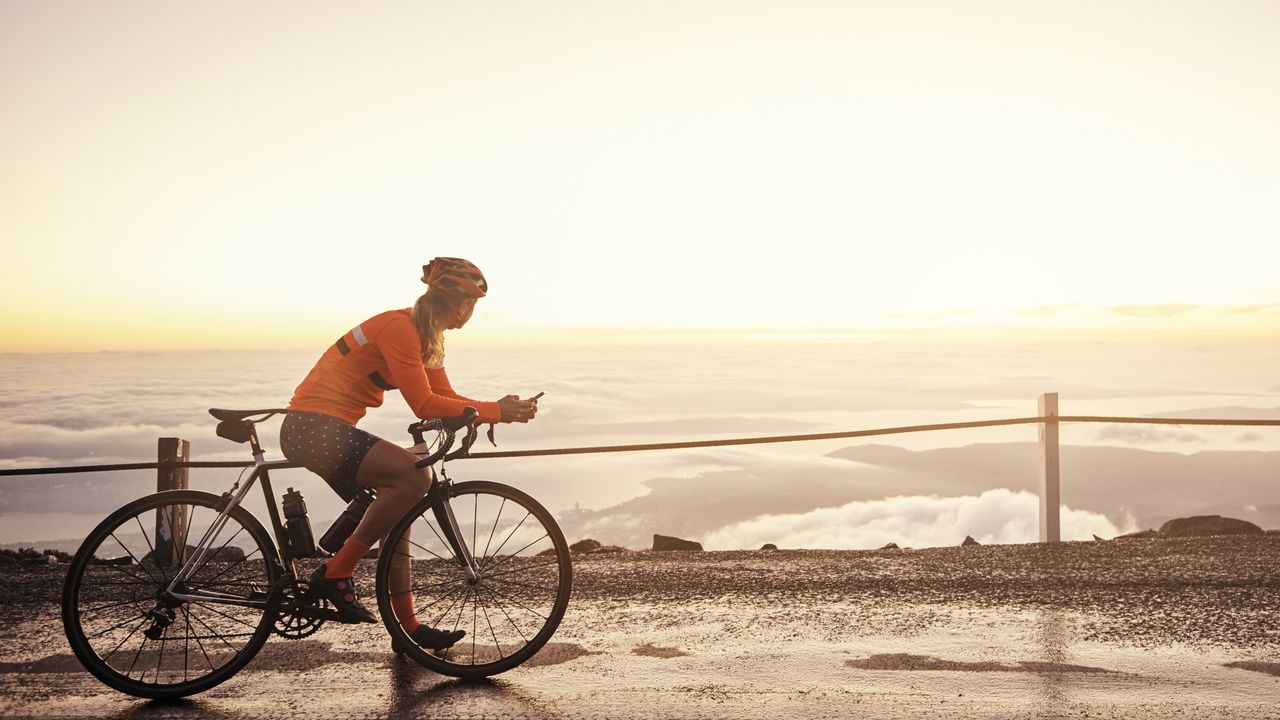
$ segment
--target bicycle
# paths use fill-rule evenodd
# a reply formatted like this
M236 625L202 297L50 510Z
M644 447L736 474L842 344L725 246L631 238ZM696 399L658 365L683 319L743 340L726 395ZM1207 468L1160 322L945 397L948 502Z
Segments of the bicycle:
M242 486L243 475L221 496L197 490L165 490L128 503L104 519L85 539L69 566L62 597L63 626L74 653L88 671L111 688L143 698L178 698L205 691L232 677L250 661L272 634L291 640L308 637L339 616L327 601L310 591L296 564L312 553L292 542L271 486L270 471L299 466L264 457L255 425L286 410L212 410L220 436L249 445L253 455L252 472ZM479 679L510 670L536 654L555 632L567 607L572 585L571 555L562 533L551 514L524 491L486 480L454 484L445 472L446 461L468 454L477 436L475 409L455 418L426 420L410 425L418 467L435 475L430 491L397 522L380 545L374 586L379 613L395 649L435 672L465 679ZM397 555L407 556L416 615L427 625L468 629L468 636L447 651L428 651L416 645L402 629L391 602L391 574ZM273 534L241 504L255 482L261 483ZM457 433L467 429L460 449L450 452ZM436 430L435 450L423 434Z

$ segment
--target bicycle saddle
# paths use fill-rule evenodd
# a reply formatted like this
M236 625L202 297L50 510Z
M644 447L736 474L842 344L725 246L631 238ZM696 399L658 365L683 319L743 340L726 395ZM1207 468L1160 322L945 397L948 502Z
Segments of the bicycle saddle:
M222 421L238 421L254 415L263 415L268 416L286 413L286 409L237 410L236 410L212 408L208 412L214 417Z

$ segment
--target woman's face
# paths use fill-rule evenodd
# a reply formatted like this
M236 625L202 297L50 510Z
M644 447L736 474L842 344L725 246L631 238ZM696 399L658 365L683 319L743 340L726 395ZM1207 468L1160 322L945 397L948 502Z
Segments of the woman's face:
M457 329L463 327L472 315L477 299L473 297L459 296L454 296L445 299L441 307L440 326L444 329Z

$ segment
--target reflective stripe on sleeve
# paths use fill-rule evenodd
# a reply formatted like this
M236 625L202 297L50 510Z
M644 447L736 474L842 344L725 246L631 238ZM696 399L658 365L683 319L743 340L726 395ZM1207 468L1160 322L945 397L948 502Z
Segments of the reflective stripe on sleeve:
M363 346L367 344L368 340L360 326L356 326L351 332L354 339L358 346Z

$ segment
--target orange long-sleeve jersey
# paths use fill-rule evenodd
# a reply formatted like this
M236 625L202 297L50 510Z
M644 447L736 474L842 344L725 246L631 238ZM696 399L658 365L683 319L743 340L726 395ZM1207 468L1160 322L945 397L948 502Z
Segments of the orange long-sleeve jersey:
M468 405L479 410L481 422L496 422L501 418L497 402L481 402L460 395L454 391L443 368L424 368L421 357L421 341L411 316L411 310L406 308L378 314L352 329L327 350L296 390L288 406L289 410L327 414L354 425L372 407L381 406L385 390L398 389L418 419L457 416Z

